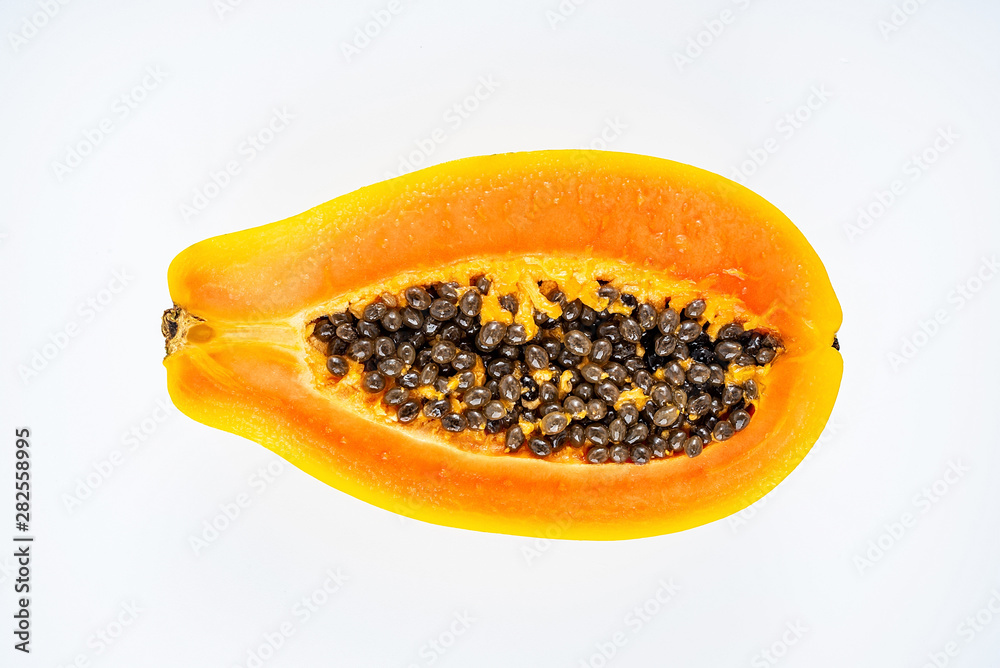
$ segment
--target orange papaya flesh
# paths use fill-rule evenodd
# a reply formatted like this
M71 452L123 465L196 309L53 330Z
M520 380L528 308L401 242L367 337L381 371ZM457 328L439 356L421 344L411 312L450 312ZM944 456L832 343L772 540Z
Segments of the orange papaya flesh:
M523 535L543 535L556 525L564 538L622 539L677 531L724 517L759 499L793 469L819 435L831 411L839 385L843 361L833 344L842 313L822 264L803 236L776 208L748 190L714 174L669 161L635 155L586 151L548 151L472 158L448 163L365 188L283 221L201 242L180 253L168 271L173 308L166 313L168 387L174 403L192 418L260 442L323 482L384 508L437 524ZM498 295L516 294L523 325L534 310L561 310L538 286L556 284L567 302L577 298L600 310L597 288L606 282L660 308L705 300L704 331L714 338L728 321L774 335L781 349L770 364L727 370L727 382L758 381L752 421L726 441L709 444L698 457L669 456L645 464L586 464L577 448L565 448L546 458L505 451L502 436L473 431L449 433L427 420L404 426L377 397L359 390L360 368L338 380L330 375L314 330L323 317L349 311L357 317L368 303L398 298L407 287L453 281L467 287L479 275L492 281L480 317L510 324L519 320L495 302Z

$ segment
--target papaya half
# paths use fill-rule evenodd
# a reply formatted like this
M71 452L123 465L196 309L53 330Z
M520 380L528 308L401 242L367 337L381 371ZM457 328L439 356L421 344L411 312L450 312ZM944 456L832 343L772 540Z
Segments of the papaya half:
M833 408L843 370L836 334L843 315L823 264L802 234L778 209L746 188L713 173L667 160L615 152L558 150L475 157L445 163L360 189L285 220L201 241L178 254L167 271L172 306L163 316L169 394L178 409L197 421L255 440L320 480L359 499L416 519L449 526L520 535L602 540L641 537L678 531L725 517L764 496L794 468L818 438Z

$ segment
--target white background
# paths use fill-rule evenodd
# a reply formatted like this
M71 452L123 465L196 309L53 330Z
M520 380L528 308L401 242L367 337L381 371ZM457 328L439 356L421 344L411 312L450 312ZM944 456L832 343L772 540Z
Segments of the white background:
M136 3L93 0L66 3L8 0L0 10L0 151L0 273L4 330L0 543L12 545L14 427L30 426L34 469L33 653L12 650L13 548L0 547L0 666L170 666L925 666L993 667L999 664L1000 610L1000 499L997 413L998 249L1000 5L982 1L671 2L526 2L400 1L337 3L245 0L226 12L211 0ZM402 159L426 165L475 154L589 146L662 156L741 178L795 220L824 260L844 309L845 378L830 427L809 458L766 499L735 517L676 535L604 544L500 536L425 525L369 506L318 482L254 444L167 411L159 317L169 303L165 270L172 256L199 239L281 219L399 171ZM250 505L206 546L192 547L210 522L244 493ZM250 161L240 145L266 128L276 110L293 117ZM223 188L212 188L212 174L234 159L241 169ZM291 634L274 653L262 646L287 621ZM309 595L324 602L305 620L298 602ZM860 207L876 212L866 227L856 226ZM326 595L328 571L344 582Z

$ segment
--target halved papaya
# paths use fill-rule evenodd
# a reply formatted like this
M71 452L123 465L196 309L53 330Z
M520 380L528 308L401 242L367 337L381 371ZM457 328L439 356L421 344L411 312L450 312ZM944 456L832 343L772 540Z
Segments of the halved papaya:
M315 477L360 499L416 519L457 527L513 534L586 539L623 539L679 531L724 517L757 500L781 481L809 451L831 414L843 371L836 334L843 316L825 269L806 239L782 213L755 193L720 176L676 162L631 154L570 150L504 154L453 161L363 188L285 220L199 242L176 256L167 273L173 306L163 316L169 393L178 408L193 419L257 441Z

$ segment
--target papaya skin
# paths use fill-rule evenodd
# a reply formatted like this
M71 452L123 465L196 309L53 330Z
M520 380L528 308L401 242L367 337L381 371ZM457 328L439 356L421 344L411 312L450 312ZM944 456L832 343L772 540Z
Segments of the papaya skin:
M819 436L833 408L842 375L842 356L832 345L843 315L822 263L804 237L780 211L748 189L709 172L675 162L629 154L593 151L541 151L470 158L432 167L358 190L283 221L202 241L177 255L167 272L173 313L166 360L169 393L177 408L195 420L257 441L323 482L379 507L434 524L537 537L558 527L562 538L600 540L635 538L679 531L725 517L763 497L799 463ZM624 265L623 276L665 278L678 288L731 306L745 320L780 333L784 352L768 366L753 421L730 440L709 445L696 459L676 455L641 466L564 463L523 456L491 455L462 446L461 440L484 439L481 433L444 434L404 426L331 390L322 369L323 357L308 343L309 323L338 306L361 302L405 274L446 280L453 268L475 262L498 266L525 257L543 257L571 278L591 261Z

